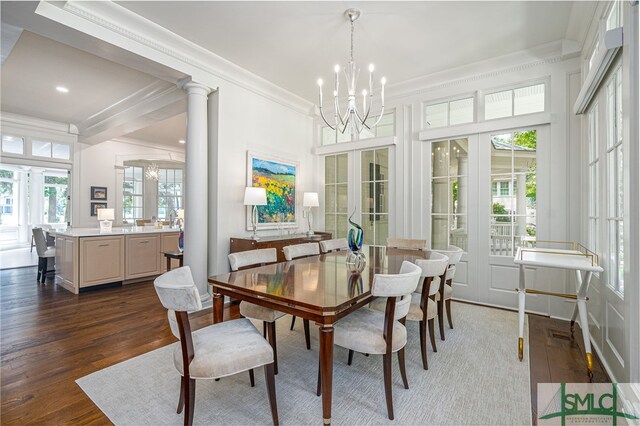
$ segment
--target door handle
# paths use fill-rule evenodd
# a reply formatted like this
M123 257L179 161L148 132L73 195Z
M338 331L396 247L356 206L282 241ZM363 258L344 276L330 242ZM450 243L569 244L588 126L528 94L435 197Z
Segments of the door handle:
M108 243L104 244L101 244L97 247L107 247L111 245Z
M142 244L146 244L149 243L149 240L144 240L139 242Z

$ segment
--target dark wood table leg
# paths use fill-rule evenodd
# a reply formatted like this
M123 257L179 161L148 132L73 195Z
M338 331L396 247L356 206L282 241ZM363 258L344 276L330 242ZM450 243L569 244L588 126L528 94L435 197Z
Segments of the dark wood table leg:
M166 257L166 270L169 271L172 269L171 266L171 258L167 256Z
M184 265L184 259L185 258L181 257L179 259L179 267L183 267Z
M331 424L332 387L333 365L333 350L334 328L330 325L322 325L320 328L320 355L321 371L322 393L323 421L325 425Z
M214 287L212 296L213 300L213 324L219 323L223 321L224 299L223 295L215 292L215 288Z

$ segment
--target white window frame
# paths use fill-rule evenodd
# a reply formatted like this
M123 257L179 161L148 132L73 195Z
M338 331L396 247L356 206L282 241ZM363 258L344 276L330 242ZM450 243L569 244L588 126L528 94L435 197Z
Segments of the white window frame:
M600 189L599 185L600 179L600 171L601 165L599 147L600 149L599 132L599 106L596 101L587 113L587 128L588 150L587 169L588 167L588 191L587 195L588 201L588 205L587 209L588 213L587 243L589 248L600 255Z
M338 224L338 216L343 216L348 219L349 213L349 160L349 153L339 153L335 154L329 155L323 157L325 174L324 191L325 207L324 212L325 230L332 231L332 238L341 238L346 237L346 232L343 236L339 233ZM347 190L347 210L344 212L339 212L337 207L338 203L338 185L345 185ZM345 156L347 168L345 175L346 177L346 181L342 182L338 180L338 156ZM327 161L333 161L335 166L335 182L326 182L326 167ZM327 194L331 190L335 201L333 210L328 210L327 195ZM333 220L335 224L335 228L327 229L327 216L333 216Z
M623 146L622 113L621 109L622 99L622 66L618 65L609 78L606 84L606 97L607 101L606 116L607 139L605 150L606 165L605 186L607 193L607 209L606 213L607 225L607 251L606 255L607 273L606 284L623 299L624 295L624 239L620 234L620 230L624 229L623 212L620 208L620 198L624 192L622 175L624 171L622 164L623 158L618 158L624 155Z
M536 114L542 114L548 112L550 108L550 100L549 91L550 89L549 78L546 78L520 82L503 86L496 87L479 92L478 99L478 105L477 112L478 122L493 122L499 120L503 120L511 118L532 116ZM544 85L544 109L540 111L531 112L523 114L514 114L515 110L515 96L514 91L520 89L521 89L538 85ZM511 114L507 116L486 119L486 97L492 94L507 91L511 91Z
M172 168L160 168L161 172L163 170L167 172L172 170L173 176L172 180L167 179L164 183L169 184L174 184L174 189L173 194L169 195L160 195L160 185L161 181L158 179L157 186L157 209L156 214L158 220L168 220L171 210L167 211L165 216L160 216L160 200L163 199L175 198L179 199L178 205L175 210L183 208L184 194L184 170L180 168ZM175 174L178 169L182 174L182 180L179 182L181 186L180 195L176 195L175 185L176 183Z
M142 219L144 215L144 187L145 171L143 166L125 166L123 177L123 201L122 216L124 221L132 221L134 225L136 219ZM132 206L133 216L130 217L126 215L124 199L127 195L125 188L125 184L129 181L133 183L133 188L135 189L135 182L141 182L141 187L142 191L140 194L133 192L131 194L133 202ZM135 179L135 170L136 168L141 170L141 180L139 181ZM132 170L132 179L128 179L127 172L128 168ZM135 201L136 199L140 199L140 205L138 206ZM136 216L138 209L140 213L140 217Z
M392 200L390 196L391 184L390 176L392 168L392 156L389 147L382 147L380 148L368 149L359 151L360 163L360 169L358 172L358 177L360 197L359 197L361 225L365 228L363 224L365 215L369 216L374 215L374 220L371 229L373 229L373 235L369 238L365 230L365 241L371 241L370 246L386 246L386 240L389 236L391 228L391 217L390 212ZM374 163L375 165L376 152L387 150L387 167L388 171L386 179L378 179L368 180L363 180L362 177L363 168L365 163L362 160L363 154L367 152L374 152ZM386 183L387 211L382 213L377 211L375 201L373 213L370 211L364 212L362 202L362 187L366 184L373 185L374 191L374 201L377 196L376 183ZM383 245L375 244L377 233L377 222L375 219L376 216L387 216L387 237Z

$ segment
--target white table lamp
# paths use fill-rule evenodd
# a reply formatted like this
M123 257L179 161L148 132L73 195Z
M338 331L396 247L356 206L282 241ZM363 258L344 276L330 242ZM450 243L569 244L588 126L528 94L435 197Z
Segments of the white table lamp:
M307 235L312 236L314 233L312 228L313 221L311 207L319 207L319 202L318 193L314 192L305 192L303 196L303 207L307 207L307 213L308 225L309 229Z
M251 221L253 229L252 239L258 240L257 232L258 216L257 205L267 205L266 188L250 187L246 187L244 197L244 206L252 206L252 214Z
M115 212L113 208L102 208L97 210L98 220L100 220L100 233L108 233L112 232L112 222L115 218L114 213Z

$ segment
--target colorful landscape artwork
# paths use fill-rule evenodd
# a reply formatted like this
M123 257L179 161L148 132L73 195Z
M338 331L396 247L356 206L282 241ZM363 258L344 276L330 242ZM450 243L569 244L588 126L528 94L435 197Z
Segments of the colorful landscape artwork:
M296 203L295 196L296 174L296 166L292 164L288 164L276 161L263 159L250 156L251 163L251 185L255 187L261 187L266 188L267 198L267 206L258 206L258 224L276 224L281 221L285 224L295 224L296 220Z

